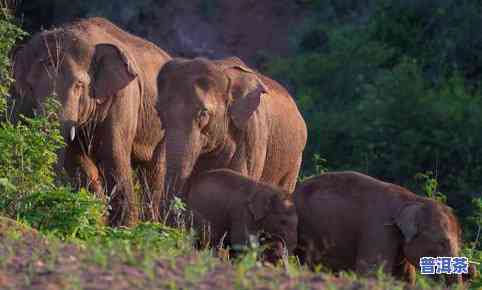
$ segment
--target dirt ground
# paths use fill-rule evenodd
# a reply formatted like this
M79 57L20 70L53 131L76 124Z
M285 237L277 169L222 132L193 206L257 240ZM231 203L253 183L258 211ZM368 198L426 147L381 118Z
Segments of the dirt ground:
M0 218L0 289L40 289L51 290L74 289L227 289L358 289L397 289L402 289L400 285L390 281L382 281L373 279L355 280L348 277L341 278L326 274L303 272L294 273L259 265L246 270L241 267L210 258L211 263L206 263L201 252L192 251L190 255L168 258L155 259L149 266L143 265L143 259L139 257L127 261L114 255L106 261L98 257L93 249L74 243L64 243L50 237L46 237L34 230L7 219Z

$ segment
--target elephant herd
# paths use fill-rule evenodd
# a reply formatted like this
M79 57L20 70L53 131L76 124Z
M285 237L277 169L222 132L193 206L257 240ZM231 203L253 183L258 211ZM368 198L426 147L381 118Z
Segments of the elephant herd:
M298 255L301 261L310 265L323 264L334 270L352 270L364 273L383 265L385 271L410 282L414 282L415 266L422 256L457 256L460 250L461 230L456 218L449 208L433 200L417 196L403 188L354 172L326 173L296 185L307 137L307 128L293 98L279 83L251 69L236 57L219 60L174 58L154 44L126 32L103 18L89 18L38 33L12 53L16 93L26 108L44 113L47 95L55 97L61 105L60 120L66 146L62 153L64 168L75 183L86 187L109 201L108 223L113 226L127 226L135 224L139 219L158 220L169 211L173 196L181 197L191 210L196 228L209 226L209 236L204 241L213 247L223 241L233 247L247 245L252 237L263 232L268 249L265 256L268 261L277 261L287 251ZM136 173L142 187L141 203L134 193L134 174ZM460 277L453 276L449 280L458 281Z

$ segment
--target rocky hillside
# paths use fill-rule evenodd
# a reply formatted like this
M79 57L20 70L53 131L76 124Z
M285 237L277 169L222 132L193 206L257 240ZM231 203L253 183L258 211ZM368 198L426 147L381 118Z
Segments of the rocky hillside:
M31 32L69 21L79 17L94 16L104 16L129 31L153 41L174 55L190 57L195 56L222 57L236 54L251 65L256 65L263 61L263 54L285 56L293 52L294 42L292 35L303 28L313 15L313 7L323 5L322 16L328 20L340 16L348 16L369 10L371 0L357 1L343 1L283 0L279 1L271 0L258 1L254 0L203 0L181 1L170 0L162 1L148 0L104 1L100 4L94 0L86 1L74 0L70 1L50 0L44 1L32 0L21 2L16 13L24 20L24 25Z

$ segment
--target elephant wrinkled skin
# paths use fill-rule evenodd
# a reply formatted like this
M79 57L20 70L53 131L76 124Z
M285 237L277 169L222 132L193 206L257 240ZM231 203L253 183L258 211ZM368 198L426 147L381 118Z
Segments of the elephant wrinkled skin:
M132 179L132 167L137 164L144 170L147 183L154 195L149 198L158 199L157 192L163 191L163 133L159 115L155 106L157 102L157 76L162 65L170 59L169 55L153 44L123 31L107 20L100 18L89 18L50 30L37 33L24 45L14 52L14 73L17 95L27 98L36 105L37 110L44 111L46 96L55 96L61 105L60 119L66 144L64 165L69 175L75 176L78 168L86 177L85 183L100 195L104 192L110 194L111 211L109 217L110 224L115 226L132 224L136 221L138 213L134 201Z
M310 179L297 186L294 196L299 219L298 229L299 239L299 250L302 260L311 265L321 263L336 271L349 270L365 273L374 270L383 265L385 271L401 279L414 283L415 275L414 266L418 266L420 257L458 256L461 244L461 230L456 218L450 208L432 199L418 196L402 187L381 181L356 172L334 172L324 174ZM447 283L460 282L462 277L451 275L447 277Z
M204 171L221 168L228 168L254 179L278 186L290 192L294 190L301 163L302 155L307 139L306 125L294 101L287 91L276 82L250 69L239 58L230 58L214 61L201 58L191 59L175 59L167 63L162 69L158 79L160 107L163 125L166 129L166 175L165 186L168 196L181 192L190 177Z
M205 234L206 226L210 225L208 235L201 244L208 243L212 246L218 246L222 240L225 233L224 242L233 246L248 246L250 237L262 232L266 233L266 243L270 245L265 256L266 260L273 263L280 259L284 252L285 247L290 252L294 249L297 243L297 217L294 204L291 200L291 194L267 184L252 180L231 170L219 169L202 173L193 178L189 191L182 196L188 206L194 213L194 224L199 234Z

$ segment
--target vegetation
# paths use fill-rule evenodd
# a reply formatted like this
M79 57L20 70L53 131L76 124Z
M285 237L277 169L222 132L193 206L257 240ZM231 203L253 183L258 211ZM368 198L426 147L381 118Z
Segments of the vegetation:
M360 1L340 1L337 7L332 1L304 1L314 14L294 35L297 53L291 58L273 58L267 66L267 72L288 84L294 91L309 128L309 140L304 160L304 175L310 175L317 171L317 163L309 157L316 155L324 157L329 170L356 170L409 187L416 192L425 193L420 178L428 172L436 184L436 194L456 210L464 225L466 240L474 240L481 222L476 220L482 196L480 182L482 158L482 90L480 83L482 69L480 26L482 6L479 1L441 1L423 0L419 1L385 0L372 3L374 7L370 13L356 5L368 6Z
M354 12L366 13L367 1L334 1L305 0L301 2L314 12L294 37L298 52L295 57L272 59L267 68L268 73L285 82L296 91L299 105L309 126L310 139L306 152L303 177L330 170L346 169L357 170L408 186L420 193L447 203L456 209L466 232L464 252L471 260L482 262L482 252L480 240L482 221L482 199L479 181L482 171L482 106L480 40L481 4L476 1L403 1L392 0L378 1L376 7L365 21L357 21ZM19 289L34 287L41 289L103 289L162 288L175 289L198 288L246 289L311 288L322 285L328 289L403 289L403 285L380 273L373 278L362 278L350 273L342 273L339 278L327 273L311 273L291 257L276 267L262 267L257 260L257 248L232 263L226 263L221 250L217 259L210 250L196 251L193 246L193 233L188 229L172 229L156 223L145 223L131 229L114 229L103 226L102 221L106 205L84 189L77 191L57 180L54 173L57 151L64 145L58 129L55 101L48 108L49 115L11 121L7 100L12 80L10 76L8 51L26 34L16 26L6 10L0 10L0 215L19 222L0 217L0 288ZM435 289L443 287L436 282L418 277L419 289ZM209 0L203 7L207 16L214 13ZM473 290L482 287L480 279L472 284ZM24 1L25 5L35 8L35 1ZM148 5L149 1L139 1L140 5ZM68 5L82 5L75 1Z

